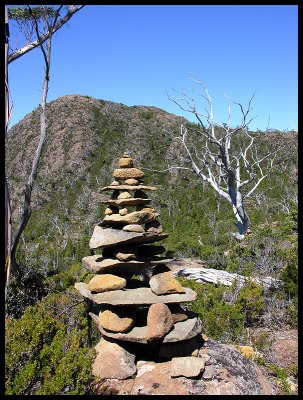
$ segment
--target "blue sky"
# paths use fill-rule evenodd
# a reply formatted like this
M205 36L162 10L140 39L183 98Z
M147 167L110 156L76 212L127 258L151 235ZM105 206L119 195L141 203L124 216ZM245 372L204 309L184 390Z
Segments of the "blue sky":
M247 6L217 5L213 6L199 5L182 6L142 5L123 6L87 5L54 35L53 43L48 102L67 94L79 94L130 105L152 105L193 120L189 114L182 111L167 98L166 91L174 95L173 90L189 89L200 90L190 78L190 72L197 74L207 87L214 103L214 117L219 123L226 122L229 101L225 94L246 106L251 95L255 92L252 116L257 116L250 125L250 130L266 129L270 117L269 127L280 129L298 129L298 6L255 5ZM39 105L41 97L44 68L41 50L35 49L9 65L9 83L13 104L13 110L10 127ZM231 102L231 124L235 126L240 123L240 117L236 106ZM197 102L202 112L206 106L197 98ZM15 40L14 31L11 26L11 41Z

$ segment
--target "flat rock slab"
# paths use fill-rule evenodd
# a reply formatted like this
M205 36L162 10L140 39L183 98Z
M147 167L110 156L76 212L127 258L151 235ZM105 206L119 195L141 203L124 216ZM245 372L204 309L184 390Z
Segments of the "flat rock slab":
M75 283L74 287L85 297L89 299L98 304L123 305L148 305L160 303L164 304L175 303L189 302L194 301L197 297L196 292L189 288L185 288L186 292L181 294L171 294L158 296L153 293L150 288L143 288L118 290L107 292L92 294L88 287L87 283L79 282L80 283Z
M201 323L200 319L196 318L192 318L185 321L176 323L171 331L163 338L161 343L172 343L187 340L197 336L202 330ZM98 316L90 312L90 315L96 324L102 334L106 337L124 341L147 344L149 343L145 337L147 329L147 326L139 327L135 327L127 333L114 333L105 331L99 324Z
M161 240L167 238L169 234L162 233L164 234L147 233L127 232L122 230L110 228L105 228L98 225L94 228L93 234L91 238L89 243L90 249L104 248L108 247L112 247L116 246L120 244L131 243L149 243Z
M118 225L125 224L123 225L132 224L144 224L155 219L159 216L159 214L152 212L148 210L136 211L129 213L127 213L127 209L125 209L127 214L123 214L125 213L120 214L122 210L119 211L119 214L115 214L107 215L104 218L101 223L103 226L107 224L109 225L114 224ZM160 233L162 232L158 232L156 233Z
M137 260L127 261L119 261L118 259L104 258L100 255L94 255L92 256L87 256L82 259L83 266L94 273L102 273L110 271L113 272L141 272L148 268L151 268L156 265L166 263L172 260L162 257L151 256L142 258L141 261Z
M180 357L172 358L171 362L170 371L170 376L172 377L176 377L183 376L189 378L193 377L197 377L203 371L205 367L205 363L204 359L196 357L189 356L187 357Z
M129 185L121 185L111 186L112 185L101 188L101 191L112 190L157 190L157 188L152 186L139 185L135 186Z
M129 206L146 205L150 203L151 199L133 198L129 198L125 199L111 199L104 201L101 202L104 204L120 206Z
M97 354L92 366L92 374L97 377L103 379L109 378L120 379L125 379L135 374L137 370L135 362L135 356L127 351L122 347L115 343L108 342L105 338L101 338L101 340L95 347Z

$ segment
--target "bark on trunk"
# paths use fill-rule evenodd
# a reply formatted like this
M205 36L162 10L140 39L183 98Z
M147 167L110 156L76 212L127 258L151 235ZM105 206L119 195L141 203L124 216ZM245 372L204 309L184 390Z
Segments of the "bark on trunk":
M18 227L14 240L11 253L11 260L12 270L17 276L20 272L20 268L17 262L16 257L16 253L20 238L22 234L26 227L31 215L32 210L31 207L31 199L33 187L37 173L39 163L42 153L46 139L47 128L46 109L46 102L48 90L49 80L50 59L51 49L51 40L52 36L48 39L47 48L47 55L43 49L46 67L45 72L45 76L43 84L43 90L41 102L40 131L40 138L33 162L30 176L24 190L24 199L23 212L21 217L21 221Z
M233 209L233 211L237 221L236 225L238 229L238 231L240 235L244 235L246 234L248 229L250 230L251 226L249 217L244 207L243 200L242 196L240 192L236 190L234 186L230 186L229 189L229 193Z

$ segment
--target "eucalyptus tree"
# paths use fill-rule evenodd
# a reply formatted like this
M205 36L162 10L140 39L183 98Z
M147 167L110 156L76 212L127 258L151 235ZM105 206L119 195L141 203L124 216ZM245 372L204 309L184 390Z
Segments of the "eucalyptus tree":
M25 42L22 46L17 48L10 42L10 51L8 57L8 65L35 48L40 48L42 53L45 70L43 84L41 102L39 106L40 110L40 136L38 145L33 160L30 174L24 189L24 198L20 221L15 233L12 243L11 252L11 268L13 272L19 275L21 271L16 259L16 252L21 236L25 229L32 213L32 207L31 200L34 184L37 174L39 163L46 140L47 134L47 123L46 104L50 77L51 55L52 41L54 33L64 25L73 15L84 7L83 5L78 6L72 5L49 6L41 5L34 7L29 6L12 7L8 9L8 15L10 20L15 22L19 31ZM9 287L9 280L5 283Z
M197 124L181 125L180 135L173 137L180 143L184 153L186 166L171 166L167 169L180 168L190 170L200 178L202 182L210 185L215 192L229 203L233 212L238 230L234 235L239 240L243 239L251 230L251 223L245 205L247 199L251 198L261 183L272 171L277 154L281 146L281 142L278 138L271 140L248 130L249 125L255 117L250 117L254 95L250 97L247 108L240 103L230 99L239 109L241 117L241 123L235 127L231 127L231 109L229 104L227 123L219 123L214 119L213 102L208 89L200 79L192 78L203 89L197 93L207 104L205 112L199 111L191 91L183 89L179 98L170 98L178 107L194 115L197 122Z

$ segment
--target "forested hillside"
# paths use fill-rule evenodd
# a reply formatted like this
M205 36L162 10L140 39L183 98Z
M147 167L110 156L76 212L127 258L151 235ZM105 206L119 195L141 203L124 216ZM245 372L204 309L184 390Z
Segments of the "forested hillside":
M244 343L246 327L297 327L297 133L253 132L261 155L278 139L286 143L279 153L271 173L259 186L255 197L248 200L247 207L252 226L251 232L243 241L239 242L230 234L236 230L234 217L230 206L190 171L176 169L158 173L172 165L184 166L184 155L180 144L172 138L180 132L180 124L193 127L192 123L155 107L125 105L78 95L63 96L47 105L48 137L39 168L34 194L34 210L19 246L17 258L22 270L22 282L12 281L7 307L8 371L14 363L18 365L13 373L8 373L7 394L38 394L59 393L82 394L90 391L89 361L83 359L98 336L87 316L87 309L72 287L76 281L89 279L91 275L82 267L81 258L90 254L88 243L94 227L103 218L105 206L101 203L105 196L99 190L110 183L110 178L119 158L127 150L145 174L144 183L158 186L158 190L150 195L165 231L171 235L163 242L167 256L178 258L195 258L205 261L208 267L255 277L272 276L282 281L281 291L271 291L254 284L246 286L233 299L232 288L220 287L188 281L185 285L193 287L200 295L195 308L204 323L205 333L216 339ZM13 233L19 220L23 188L31 167L31 163L39 138L39 109L35 109L11 129L6 142L6 170L12 202ZM64 361L74 372L73 377L58 373L58 368L65 370ZM66 361L60 359L59 344L66 344ZM28 346L28 352L25 356L21 346ZM32 354L39 354L39 363ZM265 344L259 339L260 348Z

